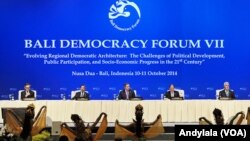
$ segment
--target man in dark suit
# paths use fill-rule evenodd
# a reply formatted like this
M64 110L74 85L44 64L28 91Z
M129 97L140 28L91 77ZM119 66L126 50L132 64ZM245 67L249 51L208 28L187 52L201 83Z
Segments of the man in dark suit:
M126 83L124 85L124 89L121 91L120 92L118 98L119 100L123 99L121 100L128 100L132 98L135 98L135 94L133 90L130 89L130 84Z
M219 92L219 99L222 98L224 98L235 99L235 95L233 91L231 90L230 89L229 82L224 82L224 89L223 90Z
M165 97L169 99L175 98L178 97L176 98L180 97L179 93L177 90L176 92L173 84L171 84L169 90L165 93Z
M80 90L80 91L76 93L74 97L73 96L72 100L76 100L80 98L84 98L89 100L89 95L86 91L86 86L85 85L81 85Z
M28 83L26 83L24 87L24 91L21 92L21 100L23 100L25 98L35 98L34 93L34 91L30 90L31 85Z

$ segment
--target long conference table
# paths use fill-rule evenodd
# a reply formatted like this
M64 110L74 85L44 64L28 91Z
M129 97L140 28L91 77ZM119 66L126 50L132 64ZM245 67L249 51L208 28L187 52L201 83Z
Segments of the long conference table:
M163 122L170 123L197 123L199 118L203 116L208 118L210 120L214 122L213 113L214 108L218 108L222 110L224 117L225 121L230 117L241 111L247 112L247 108L250 107L250 100L231 100L227 101L211 100L177 100L173 101L167 100L155 100L133 101L126 101L98 100L82 101L60 100L39 100L35 101L0 101L0 108L13 108L27 107L27 105L32 103L36 105L35 111L37 115L40 108L45 105L47 106L47 126L51 126L53 121L72 122L70 118L71 114L79 114L85 122L94 122L101 112L107 113L108 117L108 122L112 123L117 119L121 122L132 122L132 118L135 118L135 106L140 103L144 109L144 113L143 117L145 122L151 122L155 120L158 114L161 114ZM3 119L1 118L0 123L3 123ZM2 117L2 112L0 115Z

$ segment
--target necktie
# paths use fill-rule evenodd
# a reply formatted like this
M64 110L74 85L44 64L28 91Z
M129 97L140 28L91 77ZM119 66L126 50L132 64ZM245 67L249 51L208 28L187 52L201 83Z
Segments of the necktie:
M28 97L30 95L28 90L27 92L26 90L26 94L25 97Z

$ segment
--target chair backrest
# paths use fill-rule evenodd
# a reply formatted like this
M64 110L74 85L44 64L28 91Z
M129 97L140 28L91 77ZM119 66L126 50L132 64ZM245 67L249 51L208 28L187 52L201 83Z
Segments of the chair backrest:
M75 91L71 91L71 99L74 97L77 92L80 92L80 90L73 90Z
M19 90L18 93L18 100L21 100L21 92L25 90ZM36 90L32 90L34 93L34 97L36 100L37 96L37 91Z
M181 98L182 96L184 100L185 97L185 93L184 90L180 89L175 89L175 91L178 91Z
M133 90L135 94L135 97L137 97L137 91L135 90Z
M218 101L219 97L219 92L223 90L224 89L217 89L216 92L216 98Z
M71 100L75 95L76 93L82 91L80 90L73 90L75 91L71 91ZM88 94L88 91L84 91L87 92Z

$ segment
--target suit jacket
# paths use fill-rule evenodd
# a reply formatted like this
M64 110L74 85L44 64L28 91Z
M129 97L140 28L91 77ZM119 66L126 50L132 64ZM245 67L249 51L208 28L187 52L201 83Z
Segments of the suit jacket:
M229 95L227 96L225 90L223 90L219 92L219 99L222 97L226 97L228 98L235 99L235 95L233 91L229 90Z
M171 97L171 93L172 92L168 91L165 93L165 97L169 99L172 99L173 97ZM174 91L174 97L181 97L180 96L178 91Z
M118 99L121 100L121 99L126 100L127 98L125 90L121 90L123 91L120 91ZM133 90L129 90L129 99L134 98L135 98L135 94Z
M73 100L77 100L79 98L85 98L89 100L89 94L85 91L83 96L81 96L81 90L79 93L78 91L72 99Z
M26 91L25 90L21 92L21 100L23 100L25 98L35 98L34 93L32 90L29 90L30 95L26 97Z

